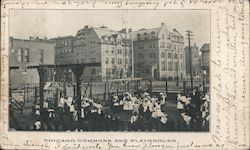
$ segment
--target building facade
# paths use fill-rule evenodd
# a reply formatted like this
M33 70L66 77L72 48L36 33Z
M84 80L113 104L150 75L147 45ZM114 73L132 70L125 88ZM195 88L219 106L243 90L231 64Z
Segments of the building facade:
M92 76L93 80L101 80L123 78L132 77L133 72L132 61L132 42L130 34L125 29L118 31L111 30L104 26L98 28L86 26L82 29L78 30L74 37L62 37L52 39L58 43L62 42L71 41L71 45L61 45L55 49L56 51L60 50L60 54L56 56L56 64L66 63L65 62L74 64L89 63L101 63L101 67L93 67L85 68L83 74L82 80L88 79ZM64 70L64 77L57 77L63 79L67 76L66 78L72 74L70 70ZM65 51L67 49L69 55L64 55L61 51Z
M50 39L50 40L55 42L55 48L54 53L55 51L55 64L73 64L74 62L73 57L74 59L74 51L73 47L74 37L72 36L65 36L63 37L59 37ZM63 68L55 67L55 81L61 82L66 81L71 81L75 78L74 77L73 73L70 67L68 68Z
M54 64L55 62L54 55L54 51L55 43L49 40L45 39L39 39L39 37L34 38L32 37L26 40L27 39L15 39L11 37L10 36L9 55L9 66L12 67L18 67L18 69L10 69L10 82L12 87L17 88L23 87L26 83L39 83L39 76L37 70L38 69L27 69L27 66L36 66L40 64ZM47 80L52 80L53 78L53 70L49 70L47 76Z
M161 23L161 26L157 28L147 29L143 29L136 31L132 33L133 37L134 58L135 72L135 77L141 77L145 79L166 79L171 80L179 78L185 78L186 74L185 58L185 54L183 49L184 41L183 36L175 29L170 32L166 27L165 23Z
M209 76L210 70L210 44L206 43L205 45L204 43L200 50L202 53L201 58L202 62L201 64L202 70L206 71L202 73L205 73L206 76Z
M201 57L199 47L196 46L196 44L195 42L193 46L190 46L192 59L192 73L194 74L192 74L194 78L200 78L201 72ZM190 77L190 62L189 51L189 47L187 46L183 49L185 50L186 64L185 62L186 66L186 74L189 79Z

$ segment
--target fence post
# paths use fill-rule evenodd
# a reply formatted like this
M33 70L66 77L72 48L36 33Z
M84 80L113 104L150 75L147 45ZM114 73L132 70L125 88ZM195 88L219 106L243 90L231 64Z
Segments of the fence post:
M109 82L107 83L108 91L108 100L109 102L110 94Z
M76 101L76 86L77 85L73 84L73 88L74 98Z
M104 99L106 102L106 90L107 86L105 81L105 85L104 83L105 87L104 92Z
M137 92L139 89L139 80L137 80L136 82Z
M37 103L37 88L35 86L35 106Z
M127 90L129 93L130 89L130 84L128 80L127 85Z
M124 82L125 88L125 92L127 92L127 85L125 81Z
M23 101L24 105L25 103L26 95L27 93L26 92L27 84L29 83L26 83L24 88Z
M115 83L117 84L116 94L118 97L119 91L119 82Z
M13 96L12 95L11 84L10 82L9 89L9 98Z
M149 88L150 92L150 96L152 93L152 80L150 80L150 86Z
M90 94L89 92L89 97L92 98L92 84L88 85L90 86L90 92L89 90Z
M186 81L183 81L183 92L186 93Z
M166 94L168 94L168 82L166 80L165 84L166 88Z

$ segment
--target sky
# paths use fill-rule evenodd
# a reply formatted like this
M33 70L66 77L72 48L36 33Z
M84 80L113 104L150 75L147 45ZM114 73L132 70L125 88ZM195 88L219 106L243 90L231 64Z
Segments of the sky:
M191 44L195 42L197 46L201 47L205 43L210 43L210 10L10 10L10 36L17 38L27 39L31 36L37 36L42 37L52 38L60 36L75 35L79 29L84 28L85 24L86 25L94 27L99 27L103 25L107 26L110 29L116 30L120 30L123 28L130 28L133 30L138 30L144 28L153 28L161 26L161 22L165 23L169 31L173 30L175 28L184 36L185 40L185 47L188 43L186 37L186 30L191 30L194 36Z

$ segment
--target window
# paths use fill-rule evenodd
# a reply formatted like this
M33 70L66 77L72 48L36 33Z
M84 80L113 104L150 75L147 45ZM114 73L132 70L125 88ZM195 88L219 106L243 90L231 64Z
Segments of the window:
M43 63L44 61L44 54L43 49L40 49L39 52L39 57L40 63Z
M144 55L143 57L143 54L139 53L141 54L138 54L138 58L141 59L143 59Z
M121 40L119 38L117 42L119 44L121 44Z
M167 45L168 50L169 49L171 48L171 44L169 42Z
M76 63L79 63L79 61L80 60L76 59Z
M162 34L162 39L164 39L164 34Z
M111 63L114 64L115 62L115 58L112 58L112 59Z
M153 48L156 48L156 43L153 43Z
M165 66L165 61L161 61L161 70L164 71L166 67Z
M144 39L148 39L148 36L146 32L144 34Z
M171 53L168 53L168 58L172 59L170 58L172 58Z
M115 69L114 68L110 71L113 71L110 73L115 74Z
M150 54L150 58L155 58L155 53L151 52Z
M153 30L151 33L151 38L155 38L155 32Z
M106 50L105 52L108 53L109 47L107 45Z
M140 40L141 40L141 35L139 34L137 34L137 39Z
M128 59L126 57L125 62L127 65L128 63Z
M181 69L183 69L183 62L181 62Z
M122 51L120 47L118 50L118 54L122 54Z
M95 62L95 58L91 58L91 62Z
M183 59L183 55L181 53L180 55L180 59Z
M144 45L142 43L141 48L142 49L144 49Z
M96 69L94 67L92 70L92 74L95 75L96 73Z
M113 46L112 49L111 53L114 53L115 48Z
M84 59L81 59L81 63L84 63Z
M120 58L118 58L118 64L122 64L122 59Z
M165 58L165 53L163 51L161 54L161 58Z
M170 35L168 35L167 39L170 40Z
M161 48L165 48L165 42L161 42Z
M174 55L174 59L178 59L178 57L176 53Z
M168 62L168 71L171 71L172 69L172 62Z
M178 70L178 62L175 62L175 64L174 67L175 65L175 70Z
M18 59L17 59L20 64L22 61L22 49L20 47L18 50Z
M106 75L109 75L109 70L110 69L106 68Z
M109 64L109 58L106 58L106 64Z
M95 40L93 39L91 39L90 42L90 44L95 44Z
M149 48L152 48L152 43L149 43Z

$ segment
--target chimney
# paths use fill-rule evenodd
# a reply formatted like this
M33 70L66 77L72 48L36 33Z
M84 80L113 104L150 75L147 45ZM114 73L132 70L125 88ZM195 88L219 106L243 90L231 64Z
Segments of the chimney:
M87 25L83 27L85 28L83 29L88 29L88 25Z
M128 32L132 32L132 31L131 27L129 30L128 28Z
M163 23L162 21L161 26L165 25L164 21Z
M40 37L29 36L29 40L35 40L39 38Z
M99 28L102 28L107 29L107 26L103 25Z
M174 31L176 31L175 27L173 30Z
M44 40L47 40L49 38L45 37L44 36Z
M123 29L119 32L123 33L126 33L126 28L122 28Z

